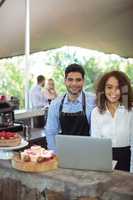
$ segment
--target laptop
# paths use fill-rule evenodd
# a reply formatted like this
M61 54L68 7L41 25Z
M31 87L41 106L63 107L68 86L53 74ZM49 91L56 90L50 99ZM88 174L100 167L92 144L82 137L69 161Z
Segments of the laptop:
M61 135L57 135L56 138L56 142L57 152L59 159L59 167L64 168L87 170L106 171L112 171L112 146L111 139L97 138L90 137L86 136L79 136Z

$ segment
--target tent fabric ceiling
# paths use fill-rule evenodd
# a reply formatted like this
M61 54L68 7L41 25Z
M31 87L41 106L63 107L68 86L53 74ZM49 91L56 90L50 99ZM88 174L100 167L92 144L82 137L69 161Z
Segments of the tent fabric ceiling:
M133 27L132 23L133 15L133 0L86 0L42 0L30 0L30 20L31 24L30 29L31 40L30 41L31 48L31 52L35 52L49 49L54 48L58 48L65 45L70 45L93 49L105 52L106 53L114 53L126 57L133 57ZM24 54L25 38L25 0L5 0L4 4L0 8L0 24L1 28L0 35L0 58L7 57Z

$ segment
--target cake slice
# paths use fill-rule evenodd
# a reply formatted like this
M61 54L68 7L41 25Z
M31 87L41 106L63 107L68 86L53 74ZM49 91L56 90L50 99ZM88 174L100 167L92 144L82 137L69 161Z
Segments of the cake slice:
M1 131L0 134L0 147L13 147L17 146L21 143L21 139L22 139L20 135L15 132L3 131Z

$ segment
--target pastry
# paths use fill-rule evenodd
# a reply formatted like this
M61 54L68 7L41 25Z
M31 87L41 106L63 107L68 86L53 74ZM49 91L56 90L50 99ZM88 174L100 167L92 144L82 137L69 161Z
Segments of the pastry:
M0 147L14 147L20 144L21 143L21 139L22 139L20 135L15 132L3 131L1 131L0 134Z
M12 164L13 168L23 171L30 172L43 172L55 169L58 167L58 163L57 158L53 151L49 150L47 150L41 147L42 146L35 145L28 149L26 149L18 155L15 155L12 160Z

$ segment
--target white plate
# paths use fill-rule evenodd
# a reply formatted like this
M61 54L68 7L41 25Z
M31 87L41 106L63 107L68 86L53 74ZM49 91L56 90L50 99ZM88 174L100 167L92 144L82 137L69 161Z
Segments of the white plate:
M22 148L28 145L28 142L26 140L22 139L20 144L18 146L10 147L0 147L0 150L4 150L8 151L13 150L17 150Z

